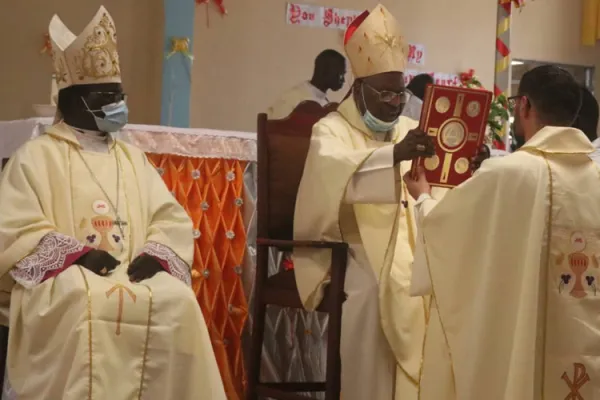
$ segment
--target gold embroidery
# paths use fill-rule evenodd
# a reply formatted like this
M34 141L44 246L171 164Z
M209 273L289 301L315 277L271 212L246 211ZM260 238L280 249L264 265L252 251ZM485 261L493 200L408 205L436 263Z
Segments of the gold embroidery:
M541 276L541 281L546 282L548 279L547 274L551 267L551 243L553 232L553 217L554 183L552 171L550 164L545 153L539 151L534 153L543 157L547 168L548 178L548 190L549 194L548 215L546 229L547 233L546 240L546 268L544 269L542 274L547 276ZM542 362L541 361L542 369L542 399L545 398L545 387L546 365L546 346L547 336L544 329L543 341ZM548 304L547 295L547 291L542 291L541 299L541 304ZM547 327L548 313L548 307L546 307L546 311L544 314L544 319L541 326Z
M53 57L52 56L54 63L55 70L55 74L54 74L56 82L59 86L61 82L67 83L67 72L66 67L64 63L64 59L61 57L57 57L54 51L53 53L52 53Z
M94 27L92 32L87 38L82 50L75 58L79 80L84 80L85 77L99 78L114 77L119 77L120 73L119 58L117 50L117 43L116 30L114 24L108 14L104 13L99 23Z
M118 290L119 294L119 298L117 319L116 336L120 335L120 331L121 323L123 315L124 301L124 292L128 293L134 304L136 301L136 295L128 288L121 284L117 284L106 292L106 297L109 298L114 292Z

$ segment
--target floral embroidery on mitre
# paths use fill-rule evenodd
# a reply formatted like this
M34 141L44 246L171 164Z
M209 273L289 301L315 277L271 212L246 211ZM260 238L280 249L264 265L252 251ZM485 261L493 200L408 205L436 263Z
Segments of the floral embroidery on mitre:
M86 39L85 44L79 56L74 58L79 61L77 70L80 81L88 77L99 79L109 77L120 77L120 73L119 56L117 50L116 30L112 19L107 13L103 13L102 17L97 25L93 27L93 31Z
M190 267L172 250L166 246L156 242L148 242L144 247L140 253L144 253L157 258L167 263L169 269L169 273L183 282L187 285L191 287L191 274Z
M68 256L80 252L84 250L84 245L72 237L55 232L53 232L44 236L39 243L34 252L17 263L10 273L13 278L17 282L26 288L30 288L41 283L48 272L62 269Z
M52 55L58 90L74 85L81 84L121 83L120 63L117 48L117 36L114 22L108 11L101 6L96 14L78 37L67 27L57 15L53 17L49 25L49 36L52 47Z

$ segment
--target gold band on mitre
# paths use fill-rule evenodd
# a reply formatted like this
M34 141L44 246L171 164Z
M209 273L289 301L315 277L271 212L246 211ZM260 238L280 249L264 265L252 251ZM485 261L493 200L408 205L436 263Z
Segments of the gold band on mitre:
M52 46L52 54L57 85L59 90L74 85L110 83L121 83L121 75L117 45L116 29L113 19L105 8L101 6L96 14L80 35L76 37L66 26L57 15L53 16L49 26L49 35Z
M347 30L344 39L345 51L351 64L353 73L356 78L361 78L387 72L404 72L407 64L407 57L408 47L402 33L398 22L393 16L383 5L379 4L370 12L366 11L354 20Z

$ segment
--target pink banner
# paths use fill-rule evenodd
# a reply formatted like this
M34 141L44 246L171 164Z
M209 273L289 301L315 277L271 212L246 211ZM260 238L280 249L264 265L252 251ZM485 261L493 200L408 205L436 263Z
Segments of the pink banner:
M323 26L323 7L311 5L307 5L288 3L286 19L287 24L302 26Z
M430 72L426 72L414 70L406 70L404 74L404 78L406 86L417 74L426 73L430 75L434 78L435 84L439 85L450 86L460 86L461 82L458 74L444 73Z
M357 11L340 9L328 7L324 7L323 10L323 27L330 28L340 29L344 30L362 13Z
M287 8L286 19L287 24L299 26L318 27L337 29L344 30L362 13L361 11L341 9L336 8L292 3L288 3ZM425 55L425 49L423 45L417 44L409 44L408 51L408 63L416 65L424 65Z

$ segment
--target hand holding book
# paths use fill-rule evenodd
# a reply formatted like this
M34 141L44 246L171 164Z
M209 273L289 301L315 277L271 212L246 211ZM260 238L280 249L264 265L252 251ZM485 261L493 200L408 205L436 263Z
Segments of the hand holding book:
M419 127L435 142L435 154L430 157L420 157L413 162L413 176L415 176L417 166L423 167L426 178L432 185L453 188L472 176L473 170L472 165L478 167L478 162L473 159L480 157L492 96L491 92L481 90L431 85L427 87Z
M418 128L409 131L402 141L394 145L394 164L404 161L408 161L417 159L421 157L429 157L435 155L435 146L433 140L425 132Z

